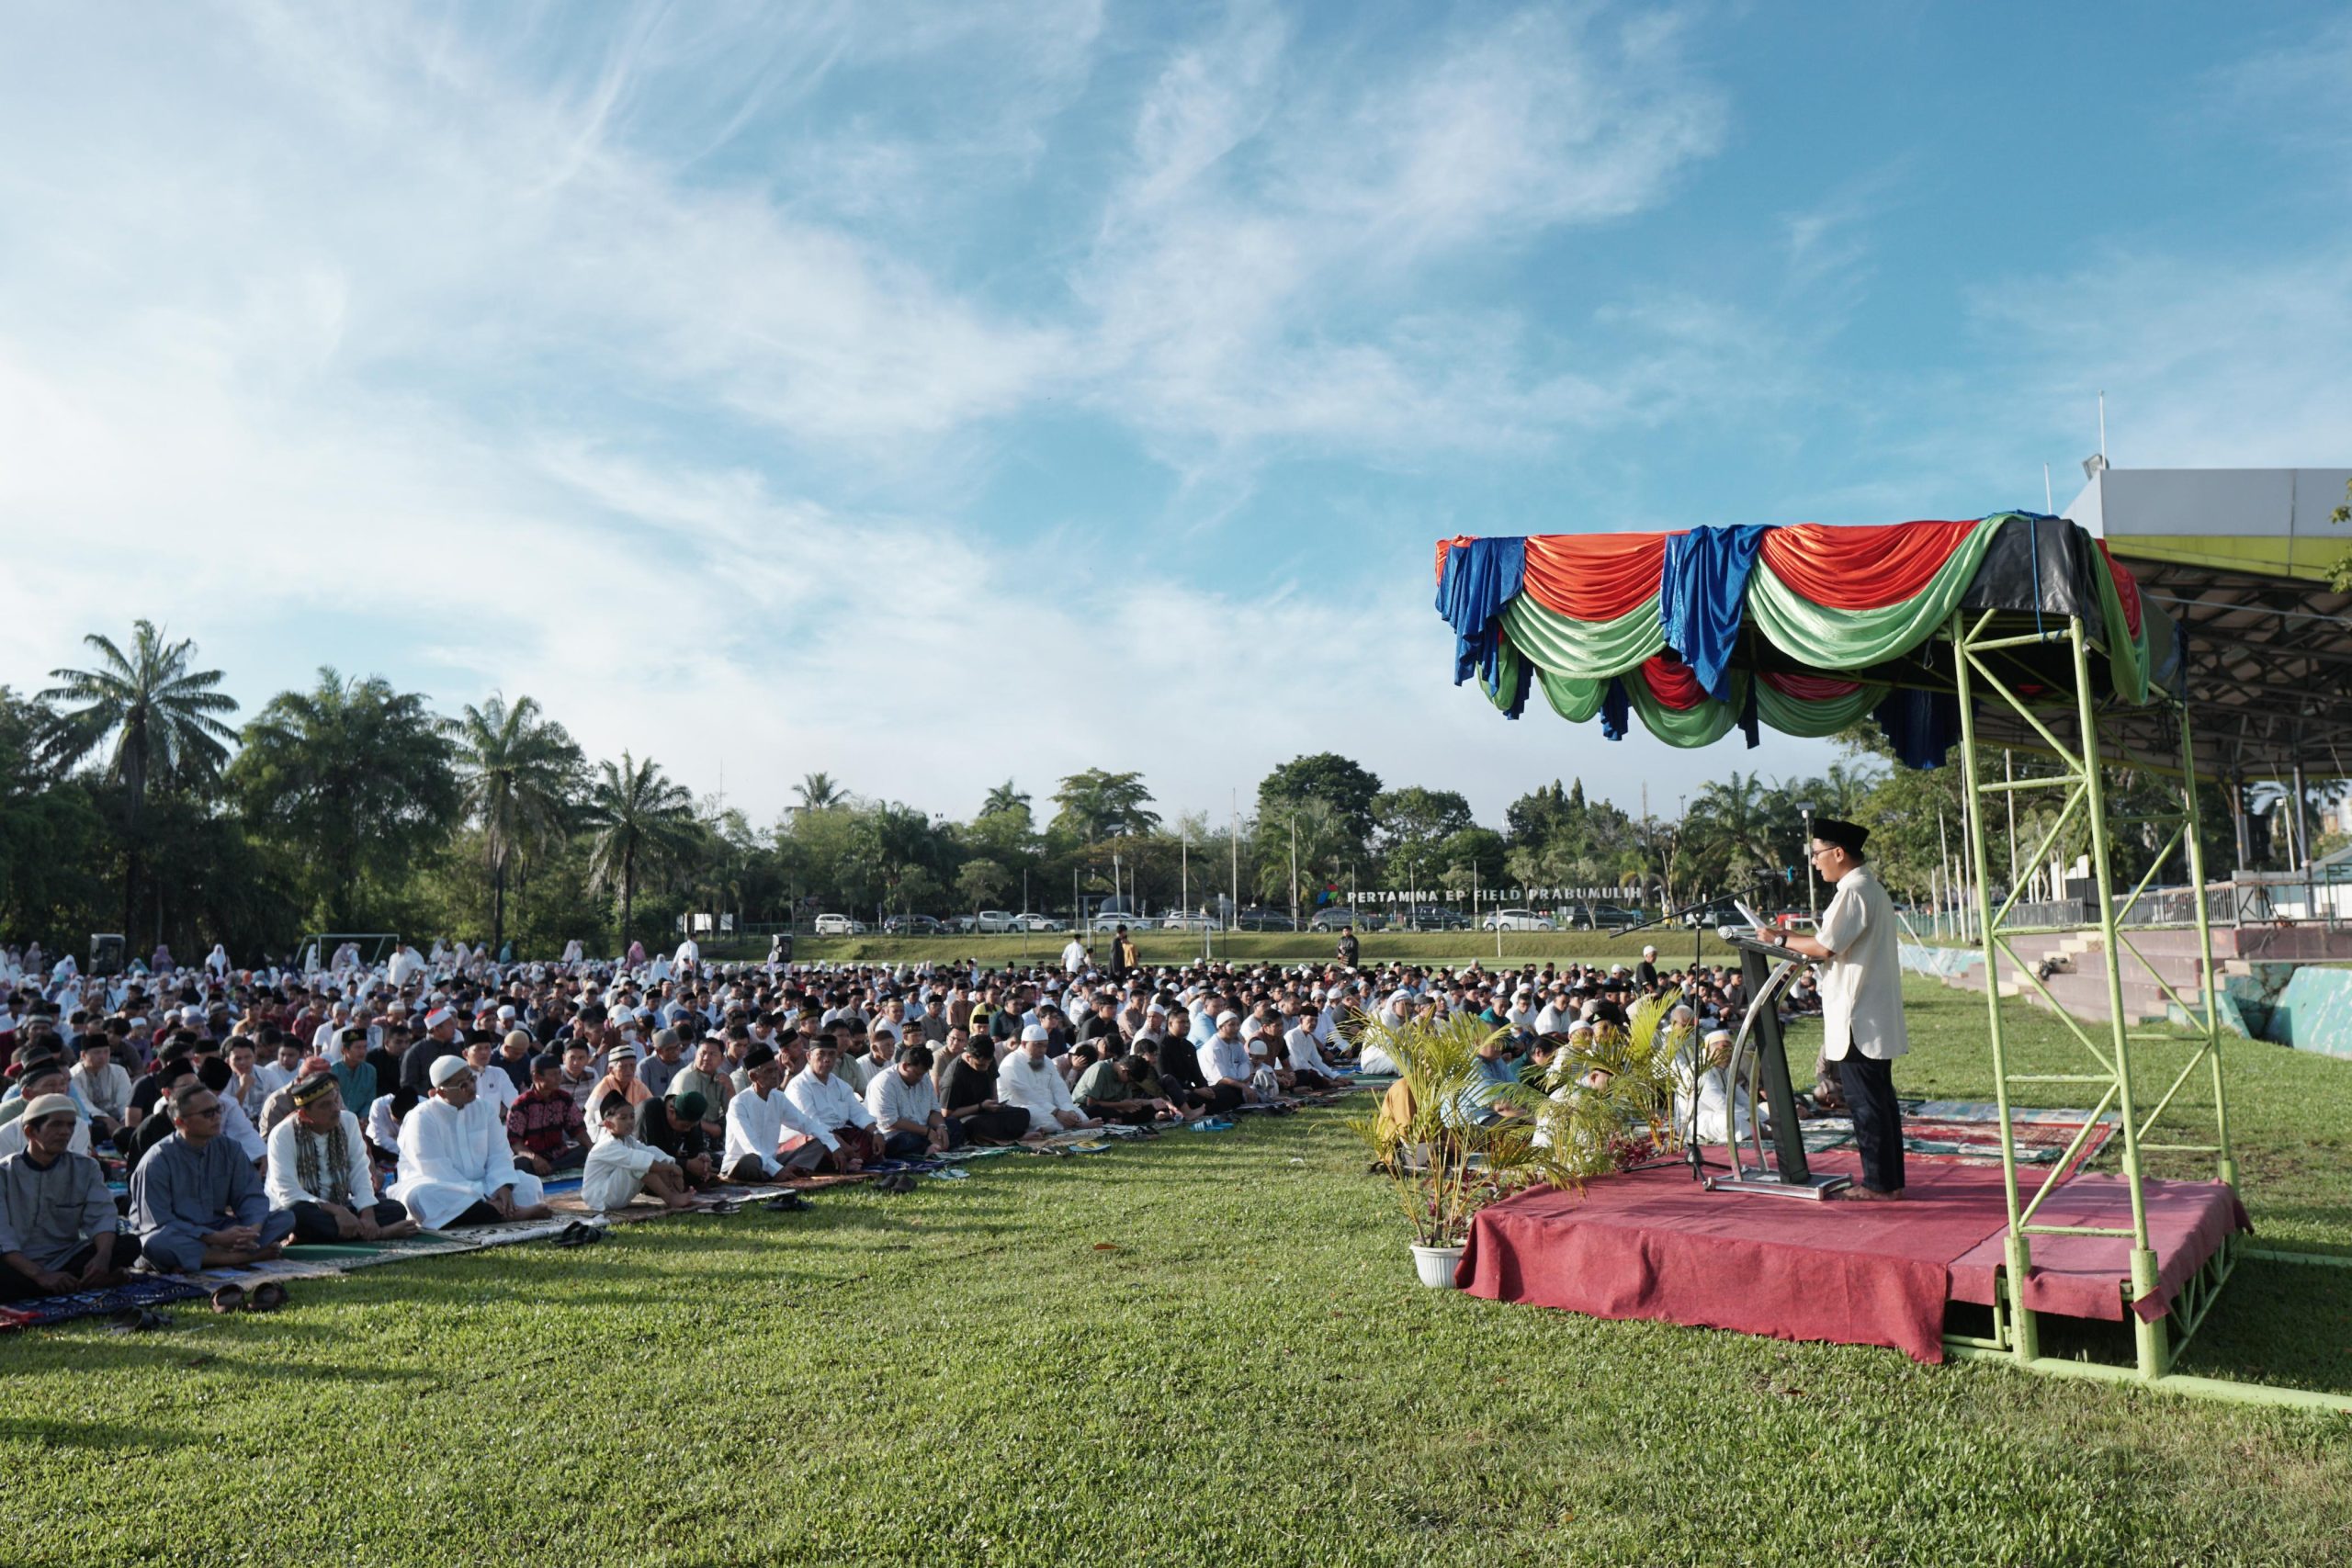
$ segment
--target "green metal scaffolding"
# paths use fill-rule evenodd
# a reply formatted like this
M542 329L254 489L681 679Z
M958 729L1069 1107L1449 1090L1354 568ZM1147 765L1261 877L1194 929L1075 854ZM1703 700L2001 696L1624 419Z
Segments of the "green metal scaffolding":
M2183 1374L2174 1369L2247 1249L2234 1232L2180 1292L2169 1310L2150 1322L2130 1308L2158 1292L2158 1258L2151 1239L2145 1197L2145 1156L2153 1153L2211 1156L2215 1179L2235 1190L2240 1179L2230 1139L2222 1030L2199 823L2199 784L2188 707L2164 693L2149 693L2177 717L2177 760L2127 754L2112 735L2103 744L2090 660L2108 651L2082 620L2007 611L1955 612L1945 632L1961 721L1965 834L1983 958L2007 1213L2006 1247L1989 1336L1946 1335L1951 1356L1996 1360L2033 1372L2133 1383L2192 1395L2352 1412L2352 1397ZM2078 929L2010 923L2021 886L1994 904L1986 807L2025 790L2056 792L2061 806L2027 863L2039 863L2071 829L2087 833L2109 1017L2104 1025L2075 1018L2013 944L2014 938ZM2036 1238L2074 1235L2129 1239L2131 1284L2124 1314L2134 1326L2135 1363L2125 1366L2044 1355L2036 1314L2023 1300ZM2178 852L2185 852L2201 963L2195 996L2183 996L2139 950L2120 919ZM2054 1224L2037 1218L2104 1115L2115 1112L2121 1138L2120 1174L2130 1189L2129 1229ZM2036 1185L2020 1179L2011 1119L2012 1089L2033 1083L2099 1090L2098 1103L2070 1146ZM2137 1034L2128 1024L2122 983L2127 954L2154 976L2166 998L2190 1021L2192 1053L2169 1085L2143 1110L2147 1087L2135 1077L2134 1043L2177 1034ZM2030 1075L2010 1071L2001 995L2005 964L2038 991L2080 1045L2094 1071ZM2109 858L2114 829L2104 774L2118 766L2176 781L2177 809L2131 820L2163 836L2139 884L2119 899ZM1980 744L1978 702L2012 731L2021 725L2060 770L2052 776L2011 780L1983 765L1996 745ZM2211 1085L2210 1132L2199 1106L2195 1142L2155 1141L2155 1127L2200 1074Z

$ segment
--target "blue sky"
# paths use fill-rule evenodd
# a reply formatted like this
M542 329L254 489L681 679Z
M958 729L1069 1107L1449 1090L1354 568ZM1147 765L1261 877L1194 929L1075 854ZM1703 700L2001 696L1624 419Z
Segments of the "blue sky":
M323 662L425 690L443 706L530 692L600 755L628 748L766 818L805 771L958 817L1008 773L1041 795L1079 766L1142 769L1168 810L1213 811L1295 752L1340 750L1396 783L1463 788L1484 817L1555 774L1660 806L1731 767L1807 771L1826 753L1792 741L1684 754L1532 716L1513 726L1448 681L1448 635L1429 606L1437 536L1971 515L2075 491L2103 389L2119 466L2341 464L2352 422L2352 26L2340 6L1121 5L1089 1L816 6L0 6L0 529L12 609L0 622L0 682L37 688L84 633L147 614L196 640L250 707Z

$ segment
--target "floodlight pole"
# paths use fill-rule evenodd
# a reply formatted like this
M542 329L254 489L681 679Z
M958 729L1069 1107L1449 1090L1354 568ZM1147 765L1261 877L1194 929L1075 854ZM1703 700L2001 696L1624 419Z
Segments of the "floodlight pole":
M1804 819L1804 845L1808 894L1808 915L1817 922L1819 914L1817 893L1817 879L1812 852L1813 832L1811 826L1813 803L1808 800L1797 803Z

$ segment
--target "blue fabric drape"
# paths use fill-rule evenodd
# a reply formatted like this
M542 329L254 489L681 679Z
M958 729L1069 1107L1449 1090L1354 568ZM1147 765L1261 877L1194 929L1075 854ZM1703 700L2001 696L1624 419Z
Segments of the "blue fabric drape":
M1954 694L1897 688L1880 705L1872 715L1902 763L1917 770L1944 765L1950 750L1962 738L1959 701Z
M1477 676L1490 693L1499 685L1497 615L1521 590L1525 560L1524 539L1520 537L1480 537L1448 549L1444 572L1437 590L1436 607L1457 635L1455 684Z
M1628 732L1630 722L1630 699L1621 677L1611 677L1603 696L1600 715L1604 739L1612 741L1622 740Z
M1696 528L1668 538L1660 587L1660 619L1666 640L1677 650L1712 696L1720 701L1729 701L1728 668L1744 616L1744 592L1768 525L1747 525L1718 528Z

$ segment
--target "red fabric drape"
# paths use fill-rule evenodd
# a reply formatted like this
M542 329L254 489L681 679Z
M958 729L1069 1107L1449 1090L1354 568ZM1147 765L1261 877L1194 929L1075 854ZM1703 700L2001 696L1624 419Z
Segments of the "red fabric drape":
M1587 622L1611 621L1629 613L1660 591L1668 535L1597 534L1529 536L1525 542L1525 568L1522 589L1547 609Z
M1764 536L1759 562L1796 592L1827 608L1851 610L1875 609L1903 602L1920 592L1978 525L1978 520L1914 522L1870 526L1833 526L1807 524L1775 528Z
M2130 571L2115 560L2104 540L2097 540L2098 547L2105 561L2121 604L2129 634L2135 638L2139 636L2142 623L2142 604L2136 580Z
M1765 672L1762 677L1765 682L1785 695L1798 700L1822 701L1846 697L1860 689L1860 682L1826 676L1799 673Z
M1707 700L1709 694L1689 665L1678 660L1670 660L1661 654L1648 659L1642 667L1642 674L1653 695L1665 706L1679 711L1686 711Z

